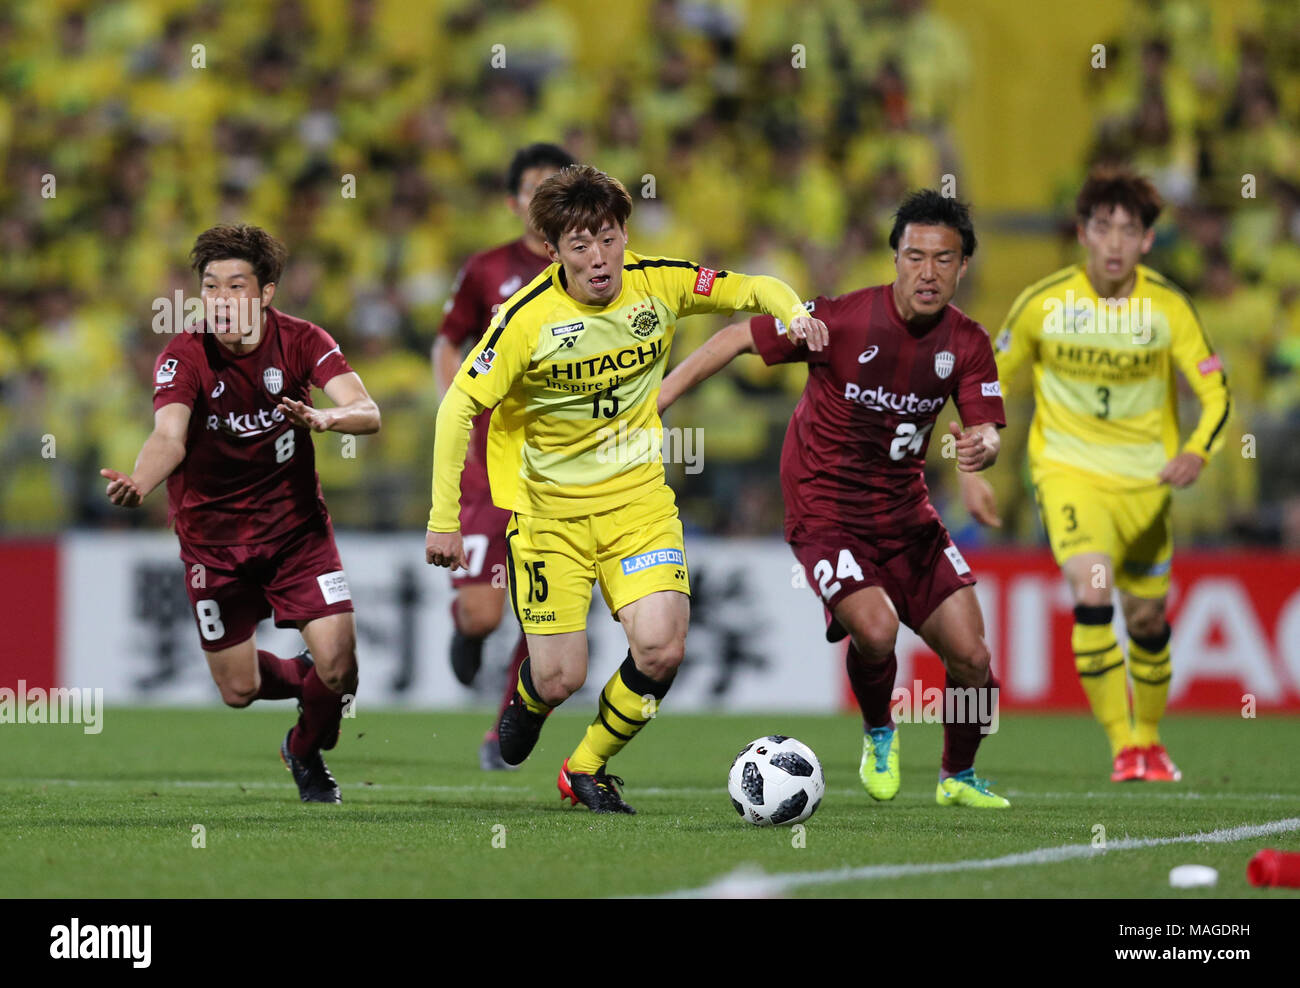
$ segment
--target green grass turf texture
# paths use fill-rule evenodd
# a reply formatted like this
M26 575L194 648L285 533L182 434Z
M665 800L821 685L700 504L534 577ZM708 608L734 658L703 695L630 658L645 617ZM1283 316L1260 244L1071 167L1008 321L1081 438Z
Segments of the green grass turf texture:
M740 868L777 874L885 864L957 861L1092 841L1098 823L1109 840L1174 836L1300 816L1300 776L1289 770L1300 740L1300 721L1291 717L1168 717L1163 736L1185 775L1180 784L1112 784L1102 731L1087 717L1007 712L976 764L1014 804L1005 812L942 808L933 803L942 732L937 725L901 725L902 789L895 801L877 805L859 787L860 722L849 716L663 714L612 763L639 815L611 817L561 805L554 778L587 722L578 712L553 715L532 758L517 772L483 773L476 750L491 714L375 712L344 721L343 741L327 760L345 792L343 806L303 805L278 757L278 743L294 717L289 703L263 704L247 711L107 709L101 735L85 735L79 725L4 725L0 799L0 882L7 897L589 897L657 894L704 886ZM896 897L1127 897L1296 896L1293 890L1255 890L1245 881L1246 861L1261 846L1300 851L1300 832L1237 842L1116 851L1083 860L1001 869L805 886L795 896ZM790 827L758 828L743 823L728 802L727 769L743 744L768 732L790 734L810 745L824 763L828 792L797 848ZM1221 873L1216 889L1171 890L1168 869L1190 861L1212 865ZM195 824L205 828L206 848L193 848Z

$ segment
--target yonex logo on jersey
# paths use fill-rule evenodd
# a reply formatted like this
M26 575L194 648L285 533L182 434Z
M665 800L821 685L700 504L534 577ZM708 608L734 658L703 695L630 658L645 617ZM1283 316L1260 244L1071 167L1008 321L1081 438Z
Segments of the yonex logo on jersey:
M489 372L496 357L496 353L491 347L486 347L475 359L472 366L474 370L481 374L485 374Z
M985 397L1001 397L1000 381L988 383L981 383L981 394Z
M859 364L864 364L870 361L877 355L879 348L877 345L873 345L860 354L857 359Z
M913 393L901 395L888 391L882 387L864 389L854 383L846 383L844 398L876 411L888 411L911 414L926 413L938 410L947 399L943 397L922 398Z
M661 565L685 565L684 552L675 548L665 548L646 552L632 557L628 557L620 561L624 575L630 575L645 569Z
M272 395L276 395L281 392L283 385L283 373L279 368L269 367L264 370L263 375L264 384L266 388Z
M945 379L951 375L955 362L955 355L950 351L943 350L935 354L934 363L935 372L940 379Z
M716 270L701 267L698 272L696 280L693 289L693 293L704 296L710 296L717 274Z
M170 382L174 379L178 366L178 360L174 358L168 358L159 368L156 375L156 384L165 384Z

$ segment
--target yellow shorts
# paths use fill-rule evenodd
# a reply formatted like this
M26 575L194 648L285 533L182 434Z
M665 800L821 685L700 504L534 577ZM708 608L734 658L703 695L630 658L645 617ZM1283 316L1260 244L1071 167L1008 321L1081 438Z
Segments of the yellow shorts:
M661 589L690 593L682 527L672 491L666 484L650 494L617 509L590 516L560 519L512 514L507 530L507 563L511 601L523 631L532 634L556 634L585 629L593 581L598 580L607 605L615 616L622 607Z
M1063 565L1069 558L1082 553L1102 553L1110 558L1118 589L1137 597L1151 599L1163 598L1168 592L1173 548L1170 521L1170 489L1164 486L1136 492L1114 492L1097 487L1076 474L1054 473L1041 477L1035 488L1038 504L1057 565Z

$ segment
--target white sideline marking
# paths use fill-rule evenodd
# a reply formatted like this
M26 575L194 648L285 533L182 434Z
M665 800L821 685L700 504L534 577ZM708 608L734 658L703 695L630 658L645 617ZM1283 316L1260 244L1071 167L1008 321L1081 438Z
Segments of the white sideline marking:
M1178 844L1230 843L1300 830L1300 817L1292 817L1257 825L1245 825L1177 837L1155 838L1126 838L1108 843L1105 849L1095 848L1090 844L1077 844L1037 849L993 858L960 860L952 862L878 865L805 872L766 874L754 867L742 867L702 887L663 894L654 898L758 898L771 897L800 886L833 884L848 881L857 881L1047 864L1104 855L1115 852Z
M1109 791L1067 792L1038 792L1030 790L1003 790L1008 797L1026 799L1091 799L1108 801L1128 798L1178 800L1298 800L1300 793L1203 792L1170 790L1155 793L1149 788L1118 788ZM0 778L0 785L129 786L169 786L181 788L209 788L280 789L284 786L278 783L229 780L108 779L12 778ZM493 784L449 785L342 782L341 789L357 791L378 790L447 793L495 792L526 794L537 790L537 784L510 786ZM710 794L719 795L725 792L725 786L713 787L628 787L629 795L669 796ZM899 794L896 803L930 802L932 797L928 792ZM865 795L860 787L828 788L827 795L844 796Z

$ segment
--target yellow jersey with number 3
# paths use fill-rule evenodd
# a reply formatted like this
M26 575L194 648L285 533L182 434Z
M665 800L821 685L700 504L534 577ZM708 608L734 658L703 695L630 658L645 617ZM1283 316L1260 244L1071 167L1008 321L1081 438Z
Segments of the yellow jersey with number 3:
M666 483L661 459L662 427L656 404L677 319L697 312L761 311L785 320L805 313L797 294L780 279L705 268L685 260L643 256L627 251L620 295L606 306L586 306L567 293L562 265L553 264L501 306L479 345L468 354L454 384L483 405L494 408L488 432L488 471L494 504L521 514L558 518L585 516L615 509Z
M1029 460L1035 484L1046 474L1062 470L1081 474L1109 490L1135 490L1159 485L1158 473L1180 451L1175 369L1181 371L1201 402L1201 418L1182 448L1207 459L1224 444L1230 405L1226 374L1187 297L1169 281L1145 266L1137 266L1135 286L1129 298L1118 302L1099 301L1082 265L1073 265L1029 286L1016 300L995 342L996 360L1004 396L1022 364L1032 363L1035 410L1029 438Z

